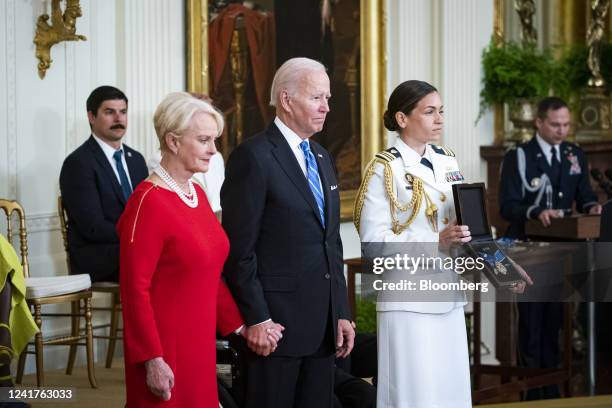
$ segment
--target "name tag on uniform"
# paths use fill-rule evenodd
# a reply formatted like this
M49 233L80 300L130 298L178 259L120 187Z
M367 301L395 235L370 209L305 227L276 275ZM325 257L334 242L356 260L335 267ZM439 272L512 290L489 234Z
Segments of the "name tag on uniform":
M446 181L449 182L464 181L464 177L461 171L457 170L455 171L450 171L446 172L445 177Z

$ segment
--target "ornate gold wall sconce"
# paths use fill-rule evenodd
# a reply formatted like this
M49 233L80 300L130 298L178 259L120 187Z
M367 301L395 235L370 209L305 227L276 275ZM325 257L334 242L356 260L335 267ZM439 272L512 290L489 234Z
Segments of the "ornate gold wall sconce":
M63 41L69 41L88 40L85 36L76 34L76 19L82 16L79 0L66 0L67 4L63 13L60 4L60 0L52 0L51 7L51 18L47 13L38 17L35 37L33 42L36 44L36 57L39 61L38 66L38 73L40 78L44 79L47 69L51 66L52 60L50 54L51 47L56 44ZM51 24L47 21L51 19Z

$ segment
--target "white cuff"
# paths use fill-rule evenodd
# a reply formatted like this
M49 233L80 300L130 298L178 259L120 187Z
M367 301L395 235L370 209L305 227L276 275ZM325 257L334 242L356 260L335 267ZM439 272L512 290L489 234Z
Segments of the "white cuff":
M248 327L252 327L264 324L265 323L271 322L273 320L270 318L266 320L256 324L250 326Z

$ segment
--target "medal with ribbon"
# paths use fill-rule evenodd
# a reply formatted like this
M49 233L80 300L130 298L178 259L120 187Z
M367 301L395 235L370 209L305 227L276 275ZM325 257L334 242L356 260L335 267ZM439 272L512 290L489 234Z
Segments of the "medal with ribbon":
M506 258L498 248L493 256L492 254L485 252L479 252L479 254L494 270L498 274L506 275L508 271L506 267L503 263L504 259Z

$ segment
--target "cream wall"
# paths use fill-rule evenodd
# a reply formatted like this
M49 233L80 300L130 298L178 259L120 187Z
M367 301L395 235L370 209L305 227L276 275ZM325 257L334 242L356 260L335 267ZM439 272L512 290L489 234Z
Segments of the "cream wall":
M156 142L151 121L155 106L167 92L184 89L185 77L183 0L80 0L84 17L77 19L77 32L88 37L86 42L64 42L52 48L52 64L43 81L38 78L33 40L37 17L50 7L50 1L36 0L1 0L0 5L0 83L0 197L18 200L26 209L31 272L32 276L66 275L65 261L56 208L56 198L59 192L58 178L63 158L90 135L85 108L85 100L94 87L105 84L117 86L129 97L129 121L126 142L148 156L154 151ZM50 348L45 356L45 367L64 367L67 353L64 348ZM45 320L45 328L52 335L66 326L66 322ZM5 233L3 218L1 231Z
M61 43L52 48L53 63L44 80L38 79L33 42L36 19L51 2L43 0L1 0L0 5L0 55L5 64L0 64L0 196L20 200L27 212L32 276L66 274L55 201L58 191L58 175L64 157L89 136L84 104L90 90L102 84L114 85L125 91L129 99L129 122L126 142L148 157L157 149L151 119L156 105L167 92L184 89L185 78L184 35L184 5L182 0L80 0L84 16L77 21L77 32L88 37L86 42ZM480 85L480 54L492 31L493 0L387 0L387 96L400 81L416 78L432 82L440 89L446 108L446 129L443 143L454 149L468 181L483 180L484 168L478 153L478 145L492 142L492 122L489 114L475 126ZM352 223L344 223L341 228L346 258L360 256L359 240ZM63 351L45 354L45 367L62 367L67 360ZM66 327L62 322L46 323L52 334ZM490 347L493 341L485 327L485 340Z

